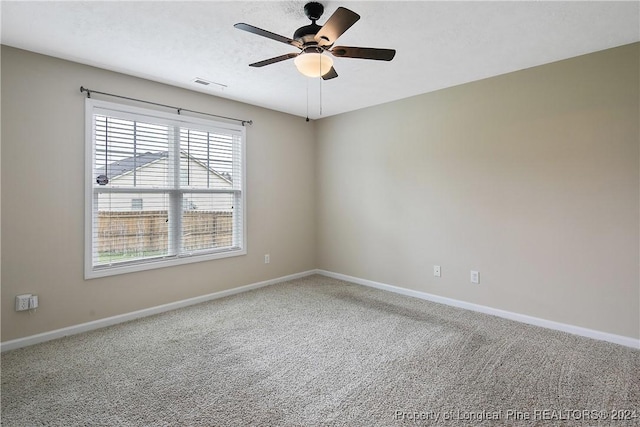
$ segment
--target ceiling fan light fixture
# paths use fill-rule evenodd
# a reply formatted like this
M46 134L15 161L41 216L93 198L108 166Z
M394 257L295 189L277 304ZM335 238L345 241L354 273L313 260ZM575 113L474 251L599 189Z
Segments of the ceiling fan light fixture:
M319 77L323 76L329 72L333 66L333 60L327 55L320 53L308 52L310 53L302 53L295 58L294 62L299 72L308 77Z
M323 55L327 52L336 57L390 61L395 56L395 50L389 49L370 48L347 46L334 46L337 39L354 24L360 19L360 15L343 7L338 7L325 23L321 26L316 23L324 11L324 6L317 2L311 2L304 5L305 15L311 20L311 24L298 28L294 33L293 39L244 23L238 23L234 25L235 28L280 42L295 47L301 51L300 53L290 53L249 64L252 67L261 67L294 58L295 65L299 72L305 76L315 78L320 77L324 80L330 80L339 76L333 66L333 61L330 55Z

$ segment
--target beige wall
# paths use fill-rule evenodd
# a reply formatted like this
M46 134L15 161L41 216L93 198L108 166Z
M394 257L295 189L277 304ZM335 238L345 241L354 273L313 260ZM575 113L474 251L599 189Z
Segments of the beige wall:
M600 331L636 338L640 337L639 232L639 44L633 44L324 119L317 121L318 267L335 272ZM471 269L480 271L480 286L469 283ZM433 264L442 266L442 278L433 278Z
M327 270L546 319L630 337L640 338L639 243L640 236L639 43L308 123L302 118L2 46L2 164L2 270L2 342L17 338L316 268ZM83 281L84 97L78 92L82 86L255 121L247 130L248 186L248 256ZM39 294L41 306L35 314L15 313L13 296L24 292ZM470 269L480 270L481 285L469 284ZM443 278L433 279L432 265L442 265ZM271 265L263 264L263 254L271 253Z
M3 46L1 59L2 123L2 278L2 341L9 340L278 277L315 268L314 125L300 118L211 96ZM247 163L248 255L85 281L83 277L84 238L84 95L78 91L80 86L223 115L253 120L255 124L247 127ZM33 314L13 311L14 296L23 293L39 294L40 308ZM264 253L271 253L271 264L263 264Z

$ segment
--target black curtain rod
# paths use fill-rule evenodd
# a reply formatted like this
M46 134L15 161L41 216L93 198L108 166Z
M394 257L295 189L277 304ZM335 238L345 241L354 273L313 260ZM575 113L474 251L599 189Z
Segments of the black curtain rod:
M91 98L91 93L94 93L129 100L149 104L163 107L177 110L177 114L180 115L182 111L194 113L214 117L240 122L244 126L247 124L252 125L254 121L232 118L198 111L186 109L178 107L143 100L109 93L97 91L80 86L80 92L87 92L87 98Z

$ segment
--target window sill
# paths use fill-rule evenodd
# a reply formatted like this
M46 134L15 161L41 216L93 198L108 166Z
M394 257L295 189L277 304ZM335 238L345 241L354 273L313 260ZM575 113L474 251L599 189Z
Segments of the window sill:
M136 264L120 263L123 265L108 265L100 266L86 265L84 276L85 280L143 271L156 269L173 266L207 261L232 257L246 255L246 249L236 248L213 253L197 255L178 256L169 258L163 258L135 263Z

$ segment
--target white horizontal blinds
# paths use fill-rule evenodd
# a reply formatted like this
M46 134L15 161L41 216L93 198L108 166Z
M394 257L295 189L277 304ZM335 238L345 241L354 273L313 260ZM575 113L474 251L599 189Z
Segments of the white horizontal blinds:
M242 177L239 159L234 162L234 153L240 153L233 146L239 144L239 139L231 132L221 129L202 130L183 127L180 130L180 188L184 189L182 205L183 209L181 243L184 252L191 252L215 249L220 250L237 248L239 245L233 234L239 232L239 226L235 224L237 207L236 196L241 190L240 185L234 185L234 181L239 181Z
M232 179L234 192L233 242L233 246L240 247L244 245L244 226L245 222L244 215L244 194L241 192L244 187L244 143L242 134L234 134L232 138Z
M170 255L168 211L170 203L168 191L172 185L169 173L169 150L171 135L169 126L107 115L95 114L94 119L95 145L94 198L93 259L96 266L131 262ZM153 189L154 193L144 191Z
M209 126L201 121L190 123L188 119L172 119L103 108L93 108L93 172L92 257L94 270L204 254L240 250L243 245L243 133L240 129Z

